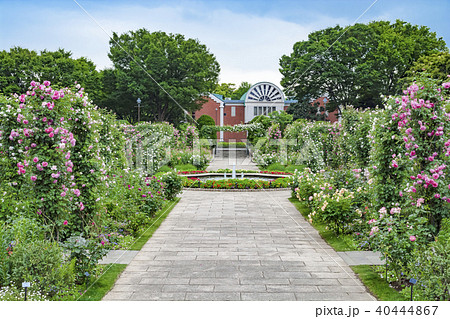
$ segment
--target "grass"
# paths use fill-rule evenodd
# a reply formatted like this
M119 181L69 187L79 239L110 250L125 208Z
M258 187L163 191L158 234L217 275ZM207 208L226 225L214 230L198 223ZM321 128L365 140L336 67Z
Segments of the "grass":
M219 148L246 148L246 144L243 142L219 142L218 145Z
M385 279L379 277L379 275L374 271L370 265L359 265L357 266L351 266L352 270L356 273L364 284L371 292L377 299L384 301L404 301L408 300L397 291L389 286Z
M293 173L296 171L294 170L303 171L306 167L306 165L288 165L287 167L286 165L285 171Z
M109 264L105 266L106 271L99 277L97 281L95 281L93 285L89 287L87 291L80 297L79 301L100 301L113 286L115 282L119 276L126 267L128 265L122 264Z
M159 172L168 172L173 170L173 169L166 165L165 165L161 167L160 167L158 171Z
M181 198L175 198L174 200L168 201L164 207L160 211L155 214L154 221L150 227L146 229L143 233L141 233L137 240L129 247L129 250L140 250L153 234L165 219Z
M360 265L358 266L351 266L352 270L356 273L364 284L375 297L382 301L400 301L407 300L397 291L389 286L387 282L379 276L377 272L369 265ZM322 238L336 251L349 251L356 250L356 248L352 238L348 235L342 235L338 237L331 230L327 230L325 224L318 223L314 223L313 226L319 233ZM289 199L303 216L307 219L310 212L310 209L296 198L289 198Z
M285 170L285 166L281 164L277 163L274 163L267 166L268 167L264 170L273 171L283 171Z
M181 165L177 165L173 168L176 169L178 171L193 171L200 170L197 167L191 164L179 164Z

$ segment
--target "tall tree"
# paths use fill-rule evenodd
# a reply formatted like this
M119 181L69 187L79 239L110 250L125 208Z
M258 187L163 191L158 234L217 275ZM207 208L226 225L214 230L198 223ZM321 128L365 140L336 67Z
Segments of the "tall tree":
M187 39L181 34L167 34L161 31L152 33L145 29L140 29L119 35L115 32L110 42L110 51L108 55L115 67L115 75L117 79L116 88L121 93L132 97L132 102L140 97L143 112L148 114L152 120L177 122L186 117L183 109L189 112L197 110L200 106L201 96L206 92L212 91L216 86L220 67L214 55L210 53L206 46L193 39Z
M238 88L236 88L234 83L222 83L217 85L213 92L224 96L225 97L231 98L233 100L239 100L242 96L245 93L249 90L252 85L248 82L241 82L241 83Z
M411 83L422 73L426 73L430 77L443 82L448 80L448 75L450 75L450 52L438 52L429 55L421 56L411 67L407 72L403 82L405 86Z
M309 34L308 40L295 43L292 54L283 56L280 60L280 71L283 76L281 83L286 89L286 95L294 95L300 102L306 97L317 98L324 95L328 96L327 110L332 111L351 105L358 107L372 107L376 105L381 105L381 95L394 95L401 90L400 80L415 61L422 55L440 51L448 51L442 38L437 38L435 33L430 31L428 27L412 25L402 21L398 20L392 24L386 21L378 21L367 24L356 24L348 29L338 26L317 31Z
M319 102L315 101L311 102L312 99L306 97L294 104L289 106L287 112L292 114L294 121L301 118L316 121L325 121L327 116L326 117L325 109Z
M213 91L213 93L219 94L223 96L224 97L231 97L231 96L234 92L236 89L235 84L233 83L219 83L221 84L217 84L216 88Z
M86 89L94 98L101 95L100 75L96 70L95 64L91 61L83 57L76 59L72 58L72 53L63 49L55 51L49 51L45 50L38 52L18 47L14 47L7 51L4 50L0 52L0 92L6 94L22 92L26 91L30 84L31 80L42 82L46 80L59 87L72 86L76 81Z
M234 90L233 95L232 93L231 98L235 100L239 100L245 92L246 93L251 87L253 85L246 81L242 82L236 90Z

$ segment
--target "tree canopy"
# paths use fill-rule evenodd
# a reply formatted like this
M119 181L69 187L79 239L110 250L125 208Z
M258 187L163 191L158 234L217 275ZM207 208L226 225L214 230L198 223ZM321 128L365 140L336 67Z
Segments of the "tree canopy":
M206 92L212 91L216 86L220 67L215 57L205 46L195 39L187 39L181 34L167 34L163 32L149 32L146 28L120 34L114 33L110 43L110 51L108 55L116 69L109 75L111 80L115 79L115 87L111 87L118 99L112 105L121 106L114 110L120 115L122 110L127 110L127 114L136 104L137 97L141 99L143 118L149 120L178 122L186 117L183 109L189 112L197 110L201 104L201 96Z
M7 51L0 51L0 92L5 94L25 92L28 88L31 80L42 82L46 80L59 87L72 86L76 81L95 97L101 94L100 74L96 70L95 64L91 61L84 57L76 59L72 58L72 53L63 49L55 51L50 51L44 50L39 52L18 47L14 47Z
M413 82L421 73L425 73L431 78L445 82L448 80L448 75L450 75L450 52L437 52L429 55L425 55L420 57L411 67L406 73L406 77L403 82L405 86Z
M215 93L225 96L223 97L228 97L234 100L239 100L242 96L245 93L249 90L252 85L248 82L243 81L245 82L241 82L240 87L236 88L234 83L222 83L218 84L214 90L214 94Z
M316 121L326 121L327 115L326 117L325 107L321 106L319 102L315 101L316 102L311 102L312 98L306 96L294 104L289 106L287 112L292 114L294 121L301 118Z
M286 89L286 95L294 95L300 102L306 97L316 98L327 95L329 102L326 107L330 111L351 105L358 107L372 107L381 104L381 95L393 95L401 91L401 80L414 63L422 56L435 52L447 52L448 48L442 38L437 38L436 33L430 31L428 27L414 25L398 20L394 24L387 21L377 21L366 24L356 24L348 28L344 28L340 26L332 27L311 33L306 40L295 43L291 54L282 56L280 60L280 71L283 76L281 83Z

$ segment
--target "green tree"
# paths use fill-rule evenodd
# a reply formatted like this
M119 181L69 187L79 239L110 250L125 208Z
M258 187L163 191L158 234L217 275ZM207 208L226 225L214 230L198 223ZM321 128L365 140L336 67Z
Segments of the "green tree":
M235 100L239 100L242 96L244 94L251 88L252 84L248 83L250 82L241 82L240 86L235 90L231 96L231 99Z
M287 110L288 113L292 114L294 120L301 119L306 119L316 121L325 121L326 117L325 108L317 102L311 102L311 98L304 98L294 104L289 106Z
M442 38L437 38L435 33L430 31L428 27L414 25L398 20L394 23L383 21L378 21L367 24L356 24L347 29L338 26L310 33L307 40L294 43L293 51L289 56L285 55L280 59L280 71L283 76L281 83L286 89L286 94L293 95L300 101L304 97L320 97L326 94L329 98L327 105L328 111L340 110L348 105L352 105L356 107L372 107L381 104L381 95L393 95L401 91L401 85L399 81L414 62L418 60L420 56L441 51L448 51Z
M236 89L234 83L224 83L218 84L214 90L214 94L215 93L219 94L225 97L231 98L233 100L239 100L242 96L244 94L249 90L252 85L248 82L241 82L240 86Z
M149 119L159 121L166 121L179 122L186 117L185 111L192 112L198 109L201 105L201 95L212 90L216 87L220 67L214 55L210 53L206 46L201 44L196 39L187 39L181 34L167 34L161 31L152 33L145 29L120 34L114 33L110 43L110 51L108 55L115 67L116 87L119 96L129 95L132 104L123 103L124 107L130 109L135 105L137 97L141 99L142 114L147 114ZM115 101L120 104L123 101Z
M14 47L7 51L4 50L0 52L0 92L6 94L24 92L28 89L30 82L33 80L41 83L46 80L50 81L52 85L62 87L73 86L75 82L79 83L86 91L91 92L91 98L100 97L102 93L100 75L93 62L84 57L76 59L72 58L72 53L63 49L55 51L49 51L45 50L38 52L18 47Z
M406 76L403 80L404 85L410 84L420 76L420 73L427 73L427 76L439 80L443 82L448 80L448 75L450 75L450 52L438 52L428 55L422 56L416 61L406 73Z
M284 111L273 111L275 112L271 112L268 116L272 123L278 124L281 131L283 133L287 125L292 123L293 121L293 116Z
M236 84L230 83L219 83L221 84L217 84L217 85L213 92L214 93L222 95L224 97L231 97L234 91L236 90L235 85Z

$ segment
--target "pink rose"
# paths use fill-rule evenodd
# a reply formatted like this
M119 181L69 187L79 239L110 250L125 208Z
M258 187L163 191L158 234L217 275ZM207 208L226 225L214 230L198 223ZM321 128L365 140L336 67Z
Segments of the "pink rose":
M63 225L67 225L68 223L68 221L66 219L63 223Z
M413 235L412 234L409 238L411 242L414 242L416 239L417 238Z

